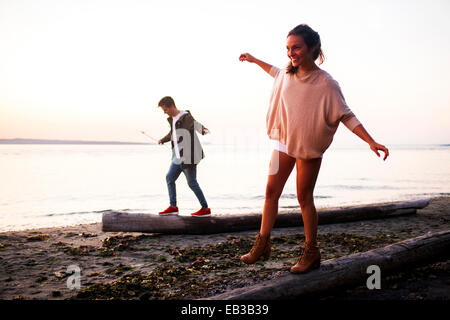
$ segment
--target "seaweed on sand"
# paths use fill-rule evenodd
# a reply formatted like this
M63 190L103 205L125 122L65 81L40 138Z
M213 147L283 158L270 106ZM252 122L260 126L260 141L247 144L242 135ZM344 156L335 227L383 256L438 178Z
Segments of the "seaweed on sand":
M240 237L228 236L226 241L197 247L175 248L166 246L163 250L172 256L170 260L160 259L155 269L149 273L144 273L137 271L124 275L120 278L110 283L97 283L79 291L75 297L77 299L184 299L203 297L216 293L222 292L230 288L245 285L270 278L280 272L287 272L286 264L295 263L294 258L298 258L304 239L304 234L272 236L273 249L269 265L265 262L259 262L250 266L243 264L238 257L250 250L254 242L254 237ZM319 233L318 240L324 259L337 257L357 252L365 251L391 243L395 241L395 237L383 234L373 237L356 234L344 233L331 233L323 234ZM123 274L115 272L111 267L111 271L118 275Z

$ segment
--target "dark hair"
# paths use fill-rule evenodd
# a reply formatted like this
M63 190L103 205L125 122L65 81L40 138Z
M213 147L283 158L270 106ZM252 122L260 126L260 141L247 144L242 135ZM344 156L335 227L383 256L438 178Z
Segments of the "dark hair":
M175 106L175 103L172 97L168 96L165 96L159 101L158 106L160 107L165 106L163 107L168 107Z
M314 52L312 53L312 57L315 62L319 57L319 64L322 64L325 58L321 48L321 42L319 34L306 24L300 24L293 29L288 33L288 37L292 35L297 36L301 36L303 39L308 49L314 48ZM295 74L298 70L298 66L294 67L291 62L287 68L287 73L291 74Z

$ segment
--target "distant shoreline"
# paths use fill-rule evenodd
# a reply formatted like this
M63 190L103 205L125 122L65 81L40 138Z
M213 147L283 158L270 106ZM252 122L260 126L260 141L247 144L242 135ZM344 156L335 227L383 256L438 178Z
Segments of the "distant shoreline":
M0 145L5 144L9 145L12 144L22 145L29 144L46 144L48 145L55 144L64 145L62 144L73 145L158 145L154 142L131 142L109 141L97 141L75 140L64 140L42 139L32 139L16 138L14 139L0 139ZM389 146L392 148L410 148L414 147L418 148L431 147L450 147L450 144L434 143L429 144L396 144ZM357 146L339 145L338 148L361 148L361 146ZM208 142L202 142L203 145L220 145L222 146L230 144L219 144ZM229 145L233 147L233 144Z
M35 139L0 139L0 144L71 144L71 145L75 144L88 145L152 145L156 143L130 142L106 141L94 141L72 140L57 140Z

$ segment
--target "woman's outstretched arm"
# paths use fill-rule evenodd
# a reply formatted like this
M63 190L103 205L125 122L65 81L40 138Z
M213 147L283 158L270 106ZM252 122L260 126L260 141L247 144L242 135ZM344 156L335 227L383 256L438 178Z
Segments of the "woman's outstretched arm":
M381 156L380 155L378 151L379 150L383 151L385 155L384 156L383 160L387 160L386 159L389 155L389 150L383 145L379 144L376 142L374 140L361 124L359 125L353 129L353 133L355 134L363 140L368 143L372 151L376 153L379 158Z
M252 55L248 53L244 53L240 55L239 60L242 61L246 61L248 62L257 64L259 66L265 71L270 74L270 71L272 67L273 66L260 60L252 56Z

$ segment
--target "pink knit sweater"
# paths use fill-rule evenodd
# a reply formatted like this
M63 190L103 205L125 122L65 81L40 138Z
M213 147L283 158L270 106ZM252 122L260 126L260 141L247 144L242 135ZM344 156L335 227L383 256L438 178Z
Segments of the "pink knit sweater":
M270 101L270 105L267 116L267 131L270 138L286 145L287 154L298 159L307 159L320 158L331 143L341 120L346 127L352 131L360 122L346 104L338 83L326 72L320 69L316 70L301 78L296 75L290 75L283 69L272 67L270 73L275 79Z

